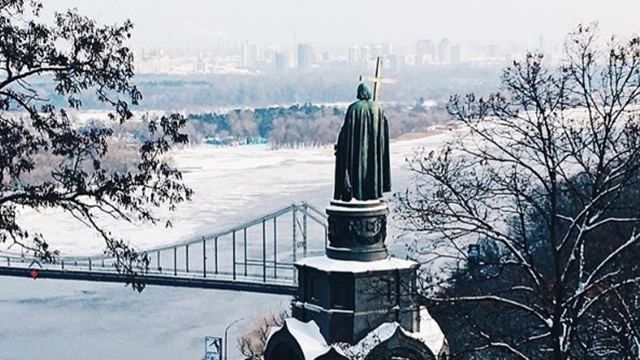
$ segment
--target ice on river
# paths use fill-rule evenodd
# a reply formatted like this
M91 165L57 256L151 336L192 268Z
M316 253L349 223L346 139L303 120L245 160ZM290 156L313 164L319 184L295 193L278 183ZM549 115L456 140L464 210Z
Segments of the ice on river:
M175 151L172 156L174 162L184 173L184 180L195 192L193 201L180 205L175 212L164 214L174 225L170 228L165 228L164 223L157 225L118 222L104 215L98 220L116 236L123 238L139 248L143 249L190 239L252 217L298 201L309 201L320 208L324 207L332 194L333 171L334 163L333 149L329 147L296 149L270 150L267 145L255 145L232 147L215 147L203 145ZM31 232L42 233L49 242L64 255L93 255L101 252L104 244L97 234L70 216L59 211L47 210L39 212L30 210L21 212L19 223ZM419 145L430 146L441 143L443 134L416 140L393 142L392 149L393 178L395 191L404 184L403 160Z

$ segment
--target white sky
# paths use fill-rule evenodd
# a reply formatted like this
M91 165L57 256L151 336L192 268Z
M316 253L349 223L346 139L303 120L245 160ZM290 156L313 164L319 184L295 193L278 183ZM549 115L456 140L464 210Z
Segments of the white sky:
M640 0L392 0L146 0L45 0L47 10L61 10L72 7L103 22L121 21L130 17L136 26L133 43L135 47L156 48L188 48L211 47L217 43L250 41L260 43L293 44L294 38L299 42L309 42L326 47L341 47L356 43L387 42L402 46L412 46L417 39L449 37L453 42L491 44L507 44L512 43L537 44L540 34L548 41L557 42L580 22L598 21L603 34L616 34L626 36L640 32Z

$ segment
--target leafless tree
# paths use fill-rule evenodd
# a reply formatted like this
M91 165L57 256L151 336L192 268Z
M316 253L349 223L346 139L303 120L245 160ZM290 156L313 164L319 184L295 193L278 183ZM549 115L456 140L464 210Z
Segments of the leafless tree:
M482 99L471 95L451 97L448 110L461 126L446 145L436 152L419 151L409 162L416 179L411 188L396 197L397 215L403 228L415 236L409 250L424 263L421 298L428 304L446 304L465 313L460 319L473 334L472 351L491 351L494 356L522 359L583 359L587 358L628 359L640 357L639 315L640 251L640 127L638 101L640 94L640 37L623 40L613 38L602 44L595 25L579 26L568 36L565 46L566 59L557 69L545 66L543 55L532 53L504 69L500 91ZM457 286L453 274L468 273L464 286Z
M279 326L283 326L285 319L289 316L287 312L283 312L278 314L270 313L262 317L256 322L256 326L251 330L238 339L238 346L241 353L248 360L257 360L262 359L268 338L272 327Z
M55 14L54 19L44 20L41 14L43 4L37 0L0 0L0 242L18 246L47 261L54 261L58 254L42 235L34 233L19 222L20 209L57 209L95 230L106 243L105 253L116 258L116 268L126 274L134 289L141 291L145 286L136 275L148 265L148 256L137 251L124 240L117 238L98 221L101 216L129 222L144 221L154 223L162 221L154 210L162 206L172 209L191 198L192 192L182 181L182 174L167 161L166 155L174 145L186 143L188 139L182 131L186 120L176 113L147 123L148 139L142 143L123 171L114 171L112 151L117 147L117 139L111 126L82 127L72 119L71 112L82 108L84 99L90 98L109 110L109 124L121 124L134 117L131 106L138 104L143 96L134 84L133 54L126 44L131 35L132 23L127 21L120 25L101 25L73 10Z

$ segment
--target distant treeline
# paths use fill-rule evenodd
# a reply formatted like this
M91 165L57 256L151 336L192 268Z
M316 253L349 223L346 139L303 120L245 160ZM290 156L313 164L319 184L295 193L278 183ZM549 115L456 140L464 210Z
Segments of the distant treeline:
M225 114L209 113L189 114L188 130L192 143L200 143L209 138L233 138L242 143L246 143L248 139L265 139L273 148L308 146L318 146L334 143L343 121L344 114L346 109L335 106L322 106L310 104L240 110L235 110ZM395 105L385 109L386 115L390 122L390 132L393 137L417 131L422 131L434 125L444 124L449 118L445 110L441 107L427 107L423 99L419 99L415 104L409 106Z
M342 124L346 108L338 106L325 106L310 104L298 104L293 106L234 110L226 113L193 113L186 115L187 119L185 131L188 135L191 146L218 141L223 144L268 143L273 149L284 148L309 147L333 144ZM112 171L125 172L135 168L139 146L145 141L151 140L153 135L149 133L148 126L151 116L145 115L138 121L131 121L119 124L98 120L91 120L82 125L81 129L111 127L115 136L109 140L109 151L103 161L103 167ZM436 125L444 125L451 119L443 106L428 106L424 99L418 99L415 103L404 105L389 105L385 107L385 112L390 124L391 138L414 132L422 132ZM27 181L39 181L50 180L50 168L55 166L61 159L49 153L34 154L35 170L24 176ZM92 164L83 164L89 168Z
M304 103L325 103L346 102L354 100L359 75L371 73L374 69L345 67L346 68L316 69L304 72L293 71L281 74L172 76L164 75L146 75L138 77L139 86L144 95L142 106L154 109L166 109L170 110L223 107L263 107L281 104ZM397 72L387 71L384 75L396 80L396 84L383 86L382 96L385 101L402 102L409 102L418 97L446 101L451 94L471 92L483 93L495 88L501 67L472 67L464 65L451 66L416 69L407 68Z

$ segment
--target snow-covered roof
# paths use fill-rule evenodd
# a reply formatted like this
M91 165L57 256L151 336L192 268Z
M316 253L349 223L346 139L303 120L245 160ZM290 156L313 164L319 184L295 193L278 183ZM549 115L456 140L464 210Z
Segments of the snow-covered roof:
M313 360L333 350L343 356L357 360L364 359L369 352L379 344L388 340L399 331L404 335L424 343L434 355L438 355L445 345L445 337L438 324L431 316L426 308L422 307L420 313L420 331L416 333L405 330L402 326L395 322L390 322L382 324L368 334L355 345L351 345L344 343L335 344L331 346L327 344L315 321L303 322L293 318L286 319L284 326L272 328L267 340L268 344L273 335L281 331L286 331L295 339L302 350L305 360Z
M297 265L309 267L328 272L364 273L372 271L381 271L388 270L409 269L418 266L418 263L408 260L404 260L393 257L388 257L382 260L370 261L339 260L329 258L326 256L320 256L316 257L309 257L296 262Z
M426 308L422 306L420 314L420 331L416 333L405 330L401 325L396 322L383 323L356 344L351 346L343 343L335 346L344 355L358 360L365 357L375 347L391 338L397 331L401 331L405 336L413 338L425 344L434 355L439 354L445 344L445 337L439 326L431 316Z
M298 343L303 352L304 358L306 360L313 360L325 354L331 350L331 347L327 344L318 327L314 321L304 322L298 320L294 318L287 318L284 325L281 327L273 327L270 332L269 336L266 343L269 343L269 341L274 334L280 331L288 331L291 335Z
M371 350L379 344L384 342L393 336L399 328L402 329L398 323L394 322L390 322L388 323L384 323L374 330L368 333L367 336L362 339L357 343L353 345L350 345L346 343L335 344L334 347L338 348L341 354L342 354L349 358L357 360L361 360L365 358Z

